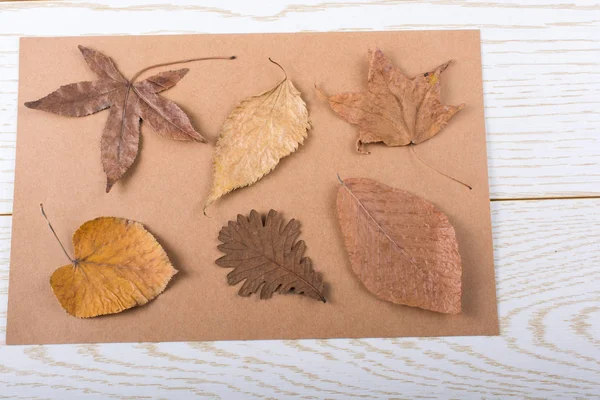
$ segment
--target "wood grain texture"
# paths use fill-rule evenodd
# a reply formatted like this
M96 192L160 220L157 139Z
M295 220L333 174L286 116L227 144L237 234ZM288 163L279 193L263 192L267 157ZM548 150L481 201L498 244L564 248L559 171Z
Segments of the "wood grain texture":
M367 1L311 0L301 5L291 0L279 2L205 1L201 6L192 1L129 0L119 1L104 0L96 2L63 1L0 3L0 149L0 213L10 213L13 175L16 122L18 52L18 37L28 35L176 34L183 33L263 32L480 28L482 37L483 70L487 125L491 194L492 198L600 195L600 159L596 156L600 151L600 71L600 28L600 7L595 0L583 0L573 3L555 0L512 0L503 2L488 0L432 0L427 2L383 0ZM70 23L47 23L64 20Z
M31 346L0 346L0 382L4 387L2 395L11 398L109 397L138 396L181 398L195 396L213 398L251 397L256 398L415 398L419 397L474 398L577 398L592 398L600 393L600 285L600 199L502 202L493 203L493 222L501 333L501 337L279 341ZM7 294L10 217L0 217L0 331L4 332Z
M413 339L326 340L0 347L0 398L118 398L128 396L171 398L510 398L599 398L600 389L600 224L600 199L501 202L492 203L496 269L501 327L501 337ZM491 195L493 199L600 196L600 56L600 6L596 0L565 1L561 0L430 0L426 2L391 0L324 0L260 2L205 0L201 6L192 1L131 0L103 1L0 2L0 214L12 211L18 68L18 37L25 35L77 35L374 30L481 28ZM10 216L0 217L0 340L5 333L10 233Z

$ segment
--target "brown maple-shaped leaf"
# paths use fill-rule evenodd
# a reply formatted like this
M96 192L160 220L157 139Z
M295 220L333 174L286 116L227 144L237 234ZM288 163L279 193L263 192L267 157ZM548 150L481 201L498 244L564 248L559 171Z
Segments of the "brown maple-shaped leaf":
M240 296L246 297L260 290L260 299L266 299L271 298L274 292L283 293L291 292L304 295L325 302L324 293L324 284L320 276L313 269L310 259L303 256L306 246L304 241L295 241L300 233L298 222L293 219L284 225L282 216L272 209L264 221L256 210L252 210L248 218L239 214L236 221L231 221L220 230L219 239L222 243L217 247L226 254L215 261L218 266L229 268L235 268L226 276L230 286L246 280L238 292Z
M57 299L67 313L80 318L86 318L117 313L136 306L144 305L163 292L173 275L177 273L164 250L151 233L146 230L142 224L124 218L108 217L100 217L86 222L80 226L73 236L74 258L69 255L48 220L49 226L71 263L55 270L50 279L50 284ZM42 207L41 212L47 220L46 216Z
M445 214L427 201L411 193L382 184L373 180L361 178L343 180L337 196L337 210L345 244L353 271L369 291L383 300L443 313L457 314L461 312L461 284L462 266L455 231Z
M421 143L431 138L441 131L458 111L464 108L465 104L454 106L442 104L440 96L441 92L440 78L443 71L450 65L449 61L428 72L420 74L411 79L405 76L379 49L369 52L368 91L355 93L349 92L325 97L334 111L349 122L359 126L359 134L356 146L360 153L368 154L363 145L369 143L382 142L389 146L402 146Z
M162 64L143 69L130 80L126 79L117 69L112 59L97 51L83 46L78 47L91 70L97 75L98 80L79 82L62 86L50 94L36 101L26 102L24 106L66 116L79 117L88 115L110 108L110 112L102 135L101 146L101 156L103 167L107 177L106 192L110 191L111 187L122 177L134 162L138 152L140 129L140 120L145 120L155 132L164 137L177 140L191 140L201 142L206 142L205 138L194 129L188 116L177 104L159 95L159 93L174 86L190 70L186 69L162 72L138 82L134 81L140 74L151 68L180 62ZM195 59L180 61L185 62L200 60ZM220 57L205 59L222 59Z

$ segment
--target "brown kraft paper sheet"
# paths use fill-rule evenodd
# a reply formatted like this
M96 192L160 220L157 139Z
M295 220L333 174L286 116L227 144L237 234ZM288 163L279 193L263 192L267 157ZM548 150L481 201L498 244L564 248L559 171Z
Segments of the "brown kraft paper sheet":
M18 344L324 338L477 335L497 335L498 325L492 247L479 31L409 31L405 32L261 34L48 38L23 38L20 43L20 65L17 148L7 334L7 344ZM98 50L111 57L126 78L148 65L192 57L237 55L235 61L206 61L183 65L191 70L175 87L163 93L189 113L196 128L215 143L221 123L241 100L269 89L283 78L281 70L267 60L269 56L282 65L308 105L312 128L305 144L254 185L232 192L208 209L209 218L202 215L202 203L210 189L212 145L163 139L142 122L139 157L128 174L106 195L105 178L100 159L100 139L108 111L81 118L69 118L25 108L23 102L35 100L68 83L95 79L76 46L81 44ZM459 315L448 315L387 303L369 293L351 271L336 214L337 172L342 178L365 177L405 190L427 199L447 214L456 231L463 264L463 312ZM71 235L84 222L99 216L125 217L141 222L158 238L179 271L162 295L147 305L118 314L83 320L67 315L53 295L48 279L54 270L67 262L38 209L42 202L67 250L72 253ZM328 94L365 90L368 67L367 50L379 47L408 76L427 71L452 58L455 62L443 73L442 100L448 104L467 103L440 134L415 148L423 160L473 186L472 192L419 163L408 147L369 146L372 155L359 155L354 148L358 128L339 118L313 88L315 83ZM227 286L227 270L213 263L222 253L217 249L219 229L239 213L246 215L253 208L265 214L272 208L282 213L285 219L299 219L309 258L327 283L325 304L303 296L279 294L268 300L238 297L238 287ZM160 69L147 72L141 78L157 73Z

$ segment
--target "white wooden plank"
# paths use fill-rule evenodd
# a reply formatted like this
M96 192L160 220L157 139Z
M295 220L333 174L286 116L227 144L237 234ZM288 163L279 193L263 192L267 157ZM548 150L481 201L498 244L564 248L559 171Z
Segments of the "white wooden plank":
M579 1L575 4L558 1L538 1L432 0L425 3L383 0L373 1L308 1L301 5L291 0L274 2L206 1L201 6L192 1L104 1L93 3L68 1L0 3L0 213L10 213L14 170L17 88L18 36L30 35L178 34L182 33L267 32L408 29L447 29L480 28L482 37L484 86L488 135L489 169L492 198L575 196L600 195L600 113L600 56L600 7L596 1Z
M594 398L600 393L600 269L600 199L543 201L493 202L492 210L501 330L501 337L431 338L180 343L35 346L0 346L0 383L4 386L1 395L11 398L117 397L130 396L169 398L207 397L212 398L440 398ZM0 216L0 328L4 336L10 218Z

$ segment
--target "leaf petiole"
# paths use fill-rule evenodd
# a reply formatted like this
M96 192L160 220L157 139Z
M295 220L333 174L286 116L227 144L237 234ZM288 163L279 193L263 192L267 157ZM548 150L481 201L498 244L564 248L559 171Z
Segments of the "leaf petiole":
M77 261L71 258L65 248L55 231L48 218L44 211L43 204L40 203L40 208L41 212L47 223L54 236L60 245L65 255L70 261L72 264L76 265Z
M415 144L411 143L408 147L410 147L412 151L413 154L415 155L419 162L438 173L445 177L458 183L466 187L470 190L474 189L469 185L447 174L428 164L423 160L421 159L414 149Z
M197 61L214 60L231 60L236 59L236 56L222 57L219 56L215 57L205 57L182 60L157 64L152 65L141 70L136 73L130 81L130 84L134 83L137 78L143 73L151 69L156 68L178 64L193 62Z
M270 58L268 58L270 62L276 65L281 69L284 74L285 78L283 79L281 83L285 82L288 78L287 74L285 70L280 64L269 57Z

